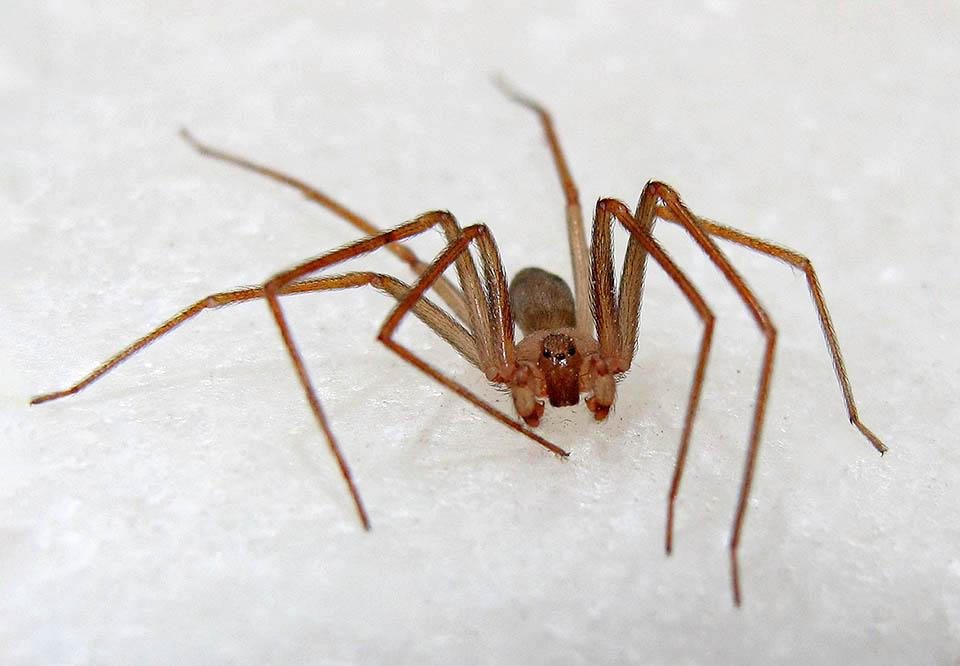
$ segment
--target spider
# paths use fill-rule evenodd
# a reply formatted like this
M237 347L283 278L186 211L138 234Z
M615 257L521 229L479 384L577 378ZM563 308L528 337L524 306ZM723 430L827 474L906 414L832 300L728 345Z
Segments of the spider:
M197 152L238 166L292 187L366 233L364 238L280 272L259 286L222 291L197 301L99 365L79 381L66 389L33 397L30 404L38 404L77 393L158 338L203 311L243 301L266 299L311 409L344 478L363 527L369 531L371 523L344 456L326 418L284 314L280 295L370 286L394 297L398 302L380 328L377 339L408 362L499 421L563 458L570 454L533 431L544 413L544 397L555 407L575 405L585 393L585 403L597 421L605 420L614 402L617 379L630 368L636 348L640 307L647 256L652 257L684 294L701 319L703 328L668 498L665 543L666 553L672 551L674 510L706 368L715 318L701 295L652 235L656 219L681 226L716 266L739 295L766 339L754 406L748 446L729 545L731 583L734 605L742 603L737 553L744 522L768 396L777 332L762 304L714 241L715 236L783 261L804 271L850 419L881 455L887 447L860 421L831 320L811 261L801 254L691 213L672 186L653 180L645 185L634 213L620 201L605 197L596 203L591 243L587 245L578 191L570 174L548 111L539 103L497 79L496 84L508 98L536 114L543 129L563 189L574 280L572 292L562 278L538 268L525 268L508 285L492 233L483 223L461 227L450 212L434 210L385 232L317 189L289 175L199 142L184 128L180 134ZM404 316L411 311L491 381L508 389L520 420L513 419L397 342L392 335ZM412 285L386 274L364 271L309 277L347 259L383 248L406 262L418 277ZM447 245L432 262L424 262L400 242L436 227L445 235ZM615 288L611 233L614 220L630 233L619 285ZM442 274L451 264L456 268L458 287ZM442 299L452 315L425 296L428 291ZM470 249L472 244L482 266L482 278ZM525 336L515 343L515 324Z

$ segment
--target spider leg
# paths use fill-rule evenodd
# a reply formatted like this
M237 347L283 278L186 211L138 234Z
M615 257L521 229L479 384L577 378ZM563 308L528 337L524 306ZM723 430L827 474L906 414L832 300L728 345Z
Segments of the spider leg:
M31 397L30 404L39 404L78 393L139 351L205 310L217 308L236 303L265 298L264 287L243 287L210 295L195 302L145 335L139 338L106 360L76 383L62 390ZM290 282L278 290L281 295L351 287L368 283L400 299L409 287L392 277L380 274L355 272L344 276L334 276ZM458 352L474 365L481 367L472 335L429 300L425 299L413 310L430 328L456 348ZM373 248L358 250L359 253Z
M584 335L591 336L590 324L592 320L590 308L590 277L589 258L578 192L571 176L549 113L540 103L514 89L501 78L494 78L495 85L510 99L536 113L539 118L547 139L557 172L564 192L568 233L573 271L577 329Z
M206 309L261 298L266 299L278 323L284 341L318 423L323 431L351 494L364 527L369 530L369 520L343 455L332 433L308 377L301 357L295 346L277 300L280 295L371 285L403 300L410 288L395 278L371 272L356 272L343 275L300 280L309 273L423 232L441 221L440 216L428 214L395 229L359 241L306 262L281 274L260 287L243 288L215 294L198 301L103 363L79 382L63 391L37 396L30 401L34 405L78 392L141 349ZM413 312L472 363L479 367L480 361L474 337L456 321L424 297L412 305Z
M751 313L766 339L747 452L729 548L734 601L736 605L740 605L739 571L737 553L752 482L771 378L777 332L767 313L755 295L710 236L700 220L687 209L674 189L662 182L649 181L644 189L644 196L657 196L672 219L682 226L713 262L736 291Z
M697 312L704 326L684 420L684 425L668 499L665 548L668 553L672 550L674 507L687 456L694 418L699 402L711 343L715 317L696 288L667 254L651 234L657 197L653 192L645 190L633 217L623 203L612 199L598 201L594 225L592 251L592 264L594 280L594 308L601 349L607 348L611 358L619 358L623 372L628 368L634 356L646 256L648 252L681 290ZM614 303L610 221L612 215L631 233L620 283L619 303Z
M37 396L31 399L31 404L37 404L74 394L81 390L146 346L206 309L266 297L263 287L252 287L217 293L200 300L132 344L99 366L82 380L65 390ZM371 285L399 299L404 297L409 287L391 276L368 272L355 272L337 276L332 276L293 282L283 286L278 293L283 295ZM414 309L415 314L473 364L478 365L475 344L471 335L457 322L434 304L426 299L420 299ZM319 423L326 436L353 498L364 527L369 530L369 520L358 494L350 472L321 410L318 417Z
M730 241L783 261L799 269L805 274L810 292L815 306L837 379L840 386L850 422L862 433L882 455L887 449L882 442L859 418L847 372L844 364L835 330L821 288L811 261L805 256L790 249L758 238L728 226L719 224L698 216L699 222L708 233ZM658 207L656 215L672 223L679 223L670 209L663 207Z
M514 339L514 322L511 314L507 281L497 247L492 235L487 228L483 227L474 238L484 270L484 275L486 302L480 305L481 314L488 313L490 339L488 343L490 347L488 359L496 373L490 380L494 381L505 381L510 379L516 369L516 353ZM465 250L455 260L460 261L463 256L470 258L469 251Z
M222 292L211 295L196 302L106 360L78 382L63 390L38 395L31 398L30 404L38 404L75 394L92 383L140 350L204 310L224 305L263 297L262 289L258 287L251 287Z
M379 331L378 339L401 357L434 379L509 427L525 435L558 455L566 457L569 453L553 444L477 396L461 384L447 377L393 338L393 334L405 314L409 312L442 272L452 263L469 254L469 244L476 239L481 248L481 253L486 254L493 243L486 225L476 224L463 229L461 234L450 242L389 315ZM506 286L501 267L490 268L491 273L499 276L495 290L501 300L492 306L478 302L477 307L484 310L501 307L509 314ZM512 348L512 323L505 319L502 324L510 329L509 338L505 334L494 344ZM489 259L500 260L495 255ZM452 217L447 213L436 213ZM489 263L485 257L485 264Z
M217 293L199 300L106 360L78 382L63 390L35 396L30 400L30 404L38 404L75 394L97 380L134 354L187 321L205 310L264 297L262 287L246 287ZM318 285L327 279L296 282L288 285L283 293L298 293L326 288Z
M312 411L327 440L349 489L364 527L369 530L369 520L343 455L333 435L279 302L279 297L289 285L309 274L344 260L420 233L439 223L451 236L458 227L451 214L440 211L434 211L420 216L408 223L307 261L275 276L263 285L263 294L274 317ZM454 239L428 269L406 293L387 321L393 324L385 335L386 323L377 337L403 358L433 377L438 381L503 422L555 453L566 456L566 452L510 418L418 358L409 350L388 338L405 312L412 310L416 313L424 291L431 285L445 268L456 259L464 287L468 294L475 288L467 281L463 281L463 275L473 268L473 278L477 278L469 253L462 253L475 233L465 236L465 232L456 235ZM477 351L476 358L483 370L486 363L476 332L471 340L476 340ZM483 311L470 319L475 323L481 314L487 315L485 306ZM451 247L457 248L457 252L450 252Z
M199 153L261 175L296 189L306 198L321 205L370 236L380 234L383 230L316 188L299 179L280 171L228 152L211 147L199 141L184 127L180 132L182 138ZM456 287L442 275L435 284L434 289L441 298L462 321L467 321L467 309L462 295ZM420 260L409 247L394 243L386 245L387 249L407 264L418 275L428 268L429 264Z

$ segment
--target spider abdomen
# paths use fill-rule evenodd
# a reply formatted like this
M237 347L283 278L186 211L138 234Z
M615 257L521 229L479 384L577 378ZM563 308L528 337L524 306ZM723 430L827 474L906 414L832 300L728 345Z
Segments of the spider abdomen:
M509 287L509 297L514 321L525 335L544 330L550 331L563 328L571 328L576 325L574 297L569 287L561 277L539 268L528 267L517 273L511 281Z

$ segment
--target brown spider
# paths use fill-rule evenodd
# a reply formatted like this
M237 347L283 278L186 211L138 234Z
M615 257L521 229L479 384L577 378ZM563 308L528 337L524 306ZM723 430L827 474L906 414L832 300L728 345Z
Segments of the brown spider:
M859 419L837 340L814 269L806 256L692 214L672 187L656 181L646 183L634 214L618 200L602 199L596 204L591 247L587 247L578 195L558 142L550 115L540 104L498 82L505 95L539 115L563 187L574 278L573 294L562 278L537 268L523 269L508 287L496 245L488 228L481 223L461 228L450 212L432 211L385 232L306 183L280 172L202 144L182 129L182 137L200 153L234 164L293 187L365 232L369 236L279 273L259 287L234 289L201 299L110 358L69 389L32 397L31 405L77 393L154 340L206 309L264 297L270 307L309 403L345 479L365 530L371 525L345 459L328 424L278 300L280 295L371 285L400 301L380 328L378 339L407 361L497 419L562 457L569 454L529 429L538 425L546 397L555 408L577 404L583 392L596 420L605 419L615 399L615 379L630 368L636 345L646 257L650 255L680 288L702 319L704 327L668 501L665 551L671 552L674 505L683 471L712 336L714 316L699 293L651 235L656 218L680 225L723 273L749 309L766 340L745 464L729 547L734 603L741 604L737 551L749 495L770 382L777 331L753 292L714 242L713 235L790 263L805 273L851 421L882 455L886 447ZM410 310L493 382L507 386L523 425L430 365L392 338L395 328ZM419 277L412 286L388 275L364 271L321 277L306 277L337 263L384 247L406 262ZM448 244L431 263L423 262L407 247L397 243L439 225ZM615 294L611 238L611 221L622 223L630 235L618 290ZM431 288L456 316L451 316L424 295ZM459 289L442 275L452 263L456 267ZM481 278L468 247L474 243L484 271ZM526 335L517 345L514 340L514 323Z

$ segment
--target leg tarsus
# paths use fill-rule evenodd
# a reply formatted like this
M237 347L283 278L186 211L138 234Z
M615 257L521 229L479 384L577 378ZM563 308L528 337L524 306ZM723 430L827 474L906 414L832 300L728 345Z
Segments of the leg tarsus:
M729 549L730 565L733 599L734 604L737 608L741 606L741 597L739 575L739 570L737 552L737 544L732 542Z

